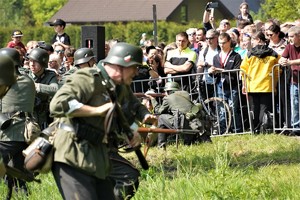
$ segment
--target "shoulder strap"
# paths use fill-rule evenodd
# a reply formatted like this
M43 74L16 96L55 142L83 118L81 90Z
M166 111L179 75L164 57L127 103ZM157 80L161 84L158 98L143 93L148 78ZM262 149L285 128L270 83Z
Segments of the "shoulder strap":
M205 61L206 57L206 56L208 52L208 47L209 49L208 45L205 49L203 55Z

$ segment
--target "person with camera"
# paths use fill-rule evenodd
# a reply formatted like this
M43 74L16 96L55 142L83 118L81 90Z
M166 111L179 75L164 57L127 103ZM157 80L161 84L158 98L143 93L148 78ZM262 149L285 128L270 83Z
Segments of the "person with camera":
M221 20L221 21L218 28L217 26L216 28L214 14L214 9L218 7L218 2L208 2L205 9L203 16L203 23L204 27L206 30L207 31L211 29L216 29L221 33L223 33L227 31L231 28L229 20L225 19Z
M4 164L8 166L9 162L11 166L25 173L25 169L23 168L24 158L22 152L28 145L25 140L24 134L25 126L25 118L28 117L32 118L34 105L35 93L34 81L26 75L19 73L18 69L20 65L20 59L18 51L12 48L2 48L0 51L0 104L0 128L0 154L2 154ZM25 181L7 176L6 179L6 183L9 189L6 199L10 199L12 194L13 186L17 192L21 194L28 195L28 190Z

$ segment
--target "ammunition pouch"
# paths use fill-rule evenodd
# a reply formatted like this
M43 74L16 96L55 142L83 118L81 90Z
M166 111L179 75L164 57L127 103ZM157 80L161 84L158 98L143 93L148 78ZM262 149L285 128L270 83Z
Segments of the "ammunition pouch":
M99 129L93 127L90 125L83 122L79 122L79 120L77 119L73 119L73 126L68 124L63 123L59 123L57 128L65 130L65 131L69 131L74 132L76 137L77 141L83 140L87 140L88 142L92 144L96 144L103 143L103 139L105 135L103 131L102 133Z
M193 120L195 118L201 118L201 112L200 112L202 109L202 105L200 104L196 104L192 106L191 110L187 113L185 114L186 118L186 119L191 120Z
M53 158L53 146L50 142L45 139L41 137L39 137L33 142L24 150L22 152L25 157L24 164L25 169L26 169L33 172L38 172L45 173L49 172L52 166Z
M100 133L102 132L98 129L93 127L91 127L91 125L80 123L76 123L74 126L77 139L80 140L86 140L92 144L98 144L103 143L102 141L105 135L104 132Z

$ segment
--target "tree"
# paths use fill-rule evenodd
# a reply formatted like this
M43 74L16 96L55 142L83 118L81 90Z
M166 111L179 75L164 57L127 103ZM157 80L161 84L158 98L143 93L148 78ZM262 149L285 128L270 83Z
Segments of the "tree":
M33 26L37 25L38 26L42 25L50 19L68 0L38 0L40 1L32 0L0 0L0 18L1 16L0 25L3 27L17 27L22 28L26 26Z
M253 16L257 19L265 20L271 18L280 20L281 22L292 21L293 21L300 18L300 1L296 0L265 0L261 5L261 7L257 15Z
M26 6L27 7L28 7L32 14L32 18L34 19L35 25L42 25L50 19L57 11L61 9L67 1L68 0L38 0L40 1L32 0L27 0L25 4Z

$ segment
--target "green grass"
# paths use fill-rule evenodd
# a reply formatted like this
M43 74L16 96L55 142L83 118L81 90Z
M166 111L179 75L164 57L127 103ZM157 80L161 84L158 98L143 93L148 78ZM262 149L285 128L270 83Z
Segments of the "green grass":
M166 151L156 148L151 148L148 153L147 159L151 167L148 171L141 170L142 174L139 188L133 200L169 200L230 199L273 199L283 200L290 199L300 199L300 139L278 135L269 134L271 135L244 135L225 137L219 137L213 138L213 143L188 146L179 145L178 149L174 146L168 146ZM31 195L29 199L33 200L42 199L61 199L51 174L40 176L42 180L42 184L32 183L29 184ZM134 154L125 154L133 163L140 167ZM4 196L6 190L4 184L0 184L0 197ZM20 197L14 199L23 199Z

